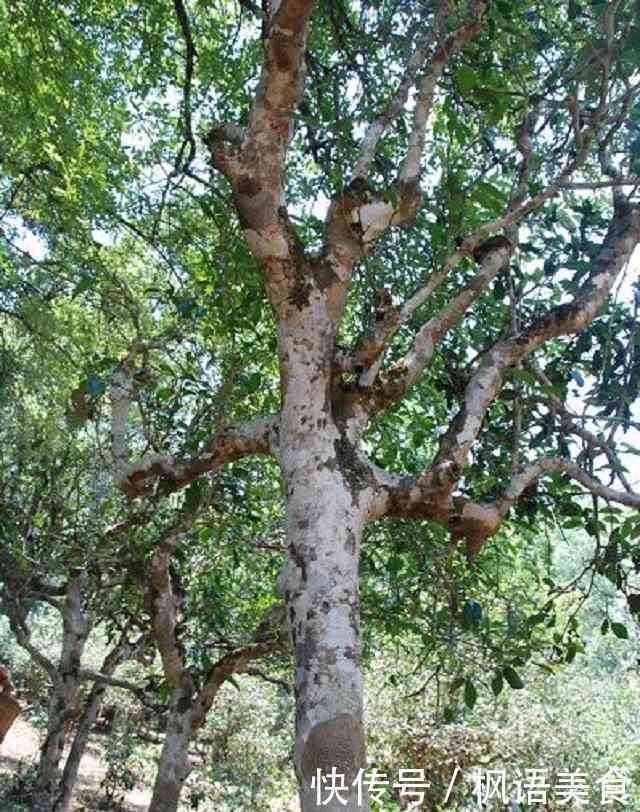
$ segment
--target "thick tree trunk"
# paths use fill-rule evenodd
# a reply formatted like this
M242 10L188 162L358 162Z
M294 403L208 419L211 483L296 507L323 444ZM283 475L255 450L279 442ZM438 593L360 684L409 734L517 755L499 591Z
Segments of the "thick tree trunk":
M363 682L360 658L358 583L359 548L365 509L355 452L342 426L335 421L331 404L330 371L334 341L332 318L325 311L328 301L320 299L303 311L294 324L280 329L280 349L283 362L284 401L280 429L280 456L287 506L287 535L288 557L279 582L288 610L295 664L296 718L295 768L298 776L302 811L319 810L368 810L366 798L358 802L358 790L351 785L365 763L363 724ZM333 794L326 783L318 794L318 780L330 776L333 770L346 788Z
M192 723L193 713L191 699L180 691L174 691L170 705L167 729L158 765L152 798L147 812L176 812L184 783L192 769L188 755L189 744L193 734Z
M296 673L296 735L295 764L300 786L301 810L305 812L321 808L332 811L369 808L363 799L358 806L358 791L352 785L365 761L363 722L363 681L361 668L358 591L358 553L361 531L361 521L339 473L335 471L330 484L323 475L315 483L311 477L298 492L294 491L289 503L289 586L286 597L292 632ZM318 784L323 778L329 782L323 787ZM336 781L329 777L335 769Z

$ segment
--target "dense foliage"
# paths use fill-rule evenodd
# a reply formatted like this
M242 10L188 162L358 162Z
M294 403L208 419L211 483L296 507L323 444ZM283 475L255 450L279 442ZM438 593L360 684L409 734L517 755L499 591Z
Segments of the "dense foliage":
M217 741L206 712L236 685L275 681L282 692L277 718L292 721L284 659L294 658L296 743L278 741L274 775L292 775L282 756L291 746L304 812L310 809L310 774L328 764L322 745L335 739L347 773L364 763L362 673L393 647L416 665L411 679L389 670L396 687L435 700L433 725L461 724L474 709L507 707L537 668L574 674L590 640L628 640L640 611L637 470L640 374L639 284L636 247L640 242L640 32L637 0L378 2L342 0L174 0L170 3L88 0L10 4L0 0L0 499L1 604L17 640L48 675L51 699L33 812L66 812L52 789L68 714L62 704L98 696L81 688L130 690L154 714L155 738L164 743L150 812L174 810L190 770L188 753L197 735ZM43 656L29 636L52 606L69 622L72 603L97 635L143 667L119 678L70 659L71 643ZM373 758L439 760L435 736L410 733L382 757L374 719ZM211 744L209 780L236 782L232 758ZM249 770L245 808L263 808L275 795ZM579 529L580 550L558 576L553 549ZM127 731L114 730L112 779L127 759ZM608 598L580 607L605 582ZM88 629L75 642L85 651ZM220 787L214 799L232 803Z

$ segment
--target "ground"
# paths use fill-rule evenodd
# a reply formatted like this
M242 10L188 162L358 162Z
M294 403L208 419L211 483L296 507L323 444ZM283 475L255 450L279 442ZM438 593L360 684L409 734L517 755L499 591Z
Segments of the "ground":
M23 772L37 760L40 742L39 732L26 720L18 718L9 732L5 741L0 747L0 779L19 771ZM101 798L100 783L105 774L105 765L100 756L100 749L98 745L91 743L81 763L79 782L71 812L93 812L99 808L109 812L100 803ZM124 806L122 808L123 812L144 812L148 807L151 795L150 788L140 786L127 793Z

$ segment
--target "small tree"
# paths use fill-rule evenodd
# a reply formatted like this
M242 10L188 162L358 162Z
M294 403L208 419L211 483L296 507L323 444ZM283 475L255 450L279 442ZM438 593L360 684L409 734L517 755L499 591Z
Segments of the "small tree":
M204 724L222 685L237 674L249 672L256 661L286 653L288 649L285 609L282 603L274 603L258 616L260 621L253 635L243 635L238 623L220 628L213 622L212 605L195 606L198 591L207 588L211 573L199 571L197 560L202 558L197 543L197 529L215 526L215 517L206 508L216 496L220 499L222 493L215 483L200 495L198 510L189 499L153 542L148 570L143 573L138 586L145 595L154 638L160 657L168 695L166 728L148 812L176 812L183 787L192 767L188 749ZM236 579L240 585L247 580L259 591L261 584L250 567L242 579L236 567ZM221 593L219 600L230 603L234 595ZM244 603L251 604L245 587Z
M145 643L145 634L133 621L125 622L113 636L112 643L98 672L86 667L86 647L90 634L109 619L111 605L103 600L104 595L113 585L100 569L108 560L105 535L99 536L103 549L102 561L97 563L91 537L95 529L95 515L88 524L80 506L85 496L75 489L87 487L84 478L73 479L74 469L67 459L65 471L48 468L45 460L39 456L21 459L20 469L11 482L5 480L6 508L2 522L0 608L7 617L16 641L49 679L51 686L47 704L47 730L40 754L32 804L33 812L68 812L82 760L106 690L119 666L139 652ZM52 608L58 613L61 624L60 654L44 651L32 641L32 628L37 616ZM70 740L71 744L60 773L63 750ZM88 680L93 686L83 695L81 688ZM72 519L68 500L72 501L74 513ZM74 736L69 736L75 722Z

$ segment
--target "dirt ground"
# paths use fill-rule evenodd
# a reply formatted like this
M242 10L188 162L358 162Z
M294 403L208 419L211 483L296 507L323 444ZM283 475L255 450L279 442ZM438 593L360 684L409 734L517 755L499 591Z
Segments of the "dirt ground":
M91 741L81 763L79 779L72 804L71 812L146 812L151 799L151 787L141 784L126 794L123 806L111 809L104 805L104 795L100 788L100 784L106 772L106 768L101 756L100 744ZM19 717L13 725L0 749L0 779L19 771L23 772L37 761L40 743L39 731L23 717ZM274 800L264 812L291 812L299 808L294 800L289 804ZM186 810L189 806L181 804L181 809Z
M23 771L37 760L40 742L38 731L23 718L18 718L9 732L4 742L0 747L0 775L12 774L19 770ZM79 780L72 808L72 812L94 812L99 808L100 793L100 783L105 774L105 766L100 757L99 749L91 743L81 763ZM128 793L125 799L126 809L130 812L144 812L148 807L151 795L149 788L139 786Z

